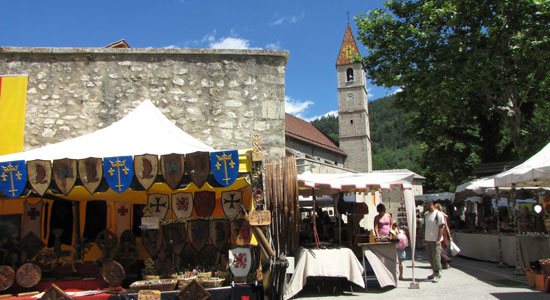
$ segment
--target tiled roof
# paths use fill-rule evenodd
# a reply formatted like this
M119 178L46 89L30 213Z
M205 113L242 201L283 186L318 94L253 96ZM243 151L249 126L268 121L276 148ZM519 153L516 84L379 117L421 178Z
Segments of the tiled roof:
M340 148L325 135L314 126L308 122L293 116L289 114L285 114L285 134L288 136L313 145L319 147L323 148L342 155L347 156Z
M359 53L356 42L351 29L350 25L348 23L344 37L339 54L337 59L336 66L347 64L351 64L354 63L350 56L353 56Z

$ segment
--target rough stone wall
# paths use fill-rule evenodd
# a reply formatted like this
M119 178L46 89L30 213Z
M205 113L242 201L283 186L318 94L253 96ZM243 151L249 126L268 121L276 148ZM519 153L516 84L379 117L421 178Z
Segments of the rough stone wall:
M166 49L44 48L20 48L0 47L0 74L29 74L26 110L25 137L25 151L30 149L76 137L103 128L120 119L146 99L150 99L163 113L179 127L194 137L217 149L240 149L252 147L252 135L261 134L264 148L268 157L279 157L284 155L285 136L284 131L284 106L286 62L289 54L285 51L245 50Z

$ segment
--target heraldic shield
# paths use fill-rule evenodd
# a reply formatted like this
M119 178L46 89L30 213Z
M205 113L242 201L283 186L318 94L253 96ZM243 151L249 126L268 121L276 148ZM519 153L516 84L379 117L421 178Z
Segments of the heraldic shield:
M186 155L185 161L187 172L192 182L200 189L206 181L210 172L210 161L209 152L199 152L190 153Z
M161 248L163 244L162 231L159 229L148 229L150 230L146 230L142 231L142 243L144 248L151 257L155 257L157 255Z
M216 205L215 192L211 191L199 191L194 193L194 207L195 211L199 217L210 217L214 210Z
M222 192L222 199L221 197L223 211L227 217L232 218L238 216L242 209L241 208L240 203L242 199L242 192L240 191L224 191L226 192Z
M99 186L101 182L103 175L103 171L102 162L101 158L94 158L89 158L78 160L78 166L79 176L83 185L87 189L90 194L93 194Z
M104 165L104 175L109 186L117 193L121 193L128 189L131 184L134 173L133 161L132 156L122 156L118 157L114 157L104 158L103 167Z
M58 160L53 160L53 174L54 180L57 185L59 189L64 195L68 195L74 186L77 178L77 161L74 159L62 159Z
M161 226L163 238L165 243L171 250L177 254L179 254L182 250L185 245L186 239L186 229L184 223L172 223L166 224Z
M167 194L150 194L149 196L148 194L147 206L149 206L150 207L152 212L151 216L153 217L157 217L161 219L165 218L166 214L168 210L169 195Z
M222 251L226 246L230 236L230 227L228 219L215 219L210 221L209 226L209 232L210 239L215 248Z
M44 160L35 160L27 162L27 172L29 181L34 191L41 196L43 196L49 187L51 182L52 172L52 167L50 161Z
M234 183L238 176L239 166L239 156L237 150L228 151L210 152L210 163L212 172L217 182L221 185L225 187L229 186Z
M197 252L201 251L208 241L209 235L209 222L206 220L197 219L199 220L193 220L188 222L188 233L190 242L193 247Z
M167 185L173 190L177 189L178 186L183 176L184 172L184 154L168 154L161 156L161 171Z
M231 236L237 246L248 245L249 245L252 236L251 233L251 229L249 223L246 219L237 219L230 222L231 229Z
M193 208L193 198L192 193L188 192L181 192L179 193L175 193L171 195L172 199L172 209L176 215L177 218L190 218Z
M138 155L134 156L134 168L136 177L144 189L147 190L151 187L155 180L158 172L158 156L150 154L146 154L142 155Z
M232 273L235 277L244 277L248 275L250 271L252 263L252 256L251 249L246 247L237 247L229 250L229 261L230 269Z

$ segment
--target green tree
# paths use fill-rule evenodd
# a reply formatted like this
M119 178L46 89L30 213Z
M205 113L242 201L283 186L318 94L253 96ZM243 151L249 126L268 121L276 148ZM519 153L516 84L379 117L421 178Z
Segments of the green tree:
M550 84L550 8L550 1L524 0L507 1L503 0L391 0L384 3L384 9L377 9L356 18L359 39L368 49L368 55L360 59L369 77L375 84L387 87L398 86L404 90L398 94L398 106L411 113L410 132L422 145L422 164L431 185L426 190L454 189L454 185L466 179L475 164L502 160L523 159L535 152L548 142L550 130L536 122L549 123L542 117L550 112L548 105Z

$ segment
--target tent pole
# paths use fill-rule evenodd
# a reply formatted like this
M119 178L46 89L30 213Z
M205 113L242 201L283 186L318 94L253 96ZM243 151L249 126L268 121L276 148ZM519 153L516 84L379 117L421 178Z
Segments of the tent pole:
M500 212L499 203L499 188L495 185L496 200L496 204L497 224L498 240L499 258L499 262L498 267L504 267L503 260L502 237L501 228Z

